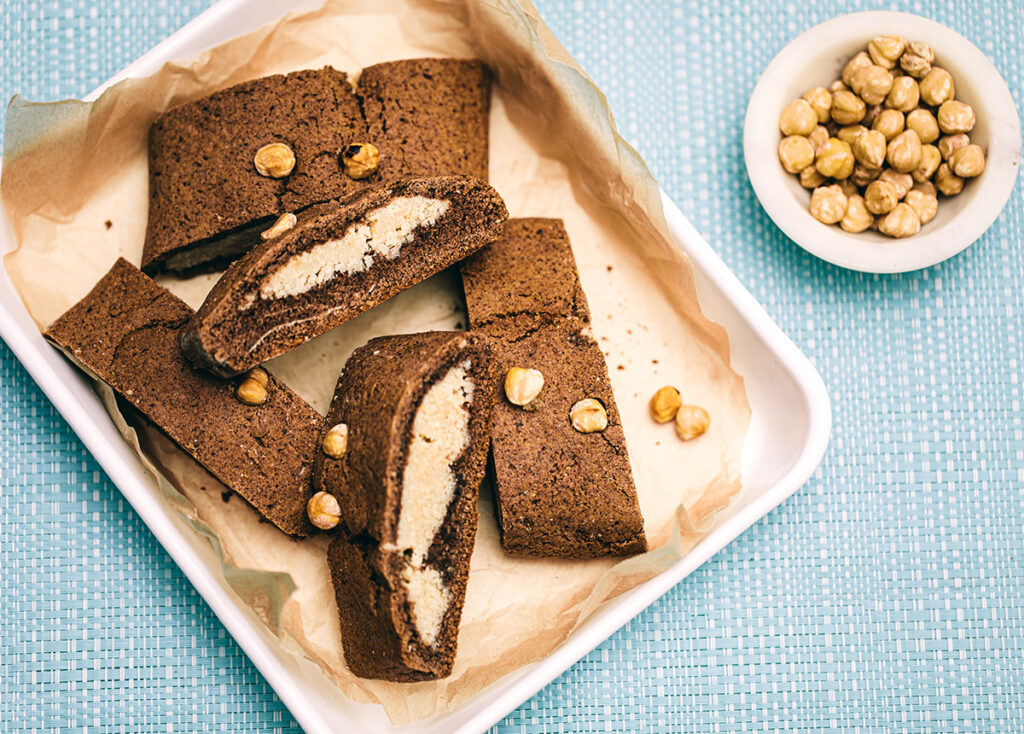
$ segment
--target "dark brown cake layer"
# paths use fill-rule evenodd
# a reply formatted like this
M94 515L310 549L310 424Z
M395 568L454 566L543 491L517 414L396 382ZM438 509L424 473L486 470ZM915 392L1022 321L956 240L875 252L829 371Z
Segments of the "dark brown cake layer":
M192 315L192 309L121 258L88 295L51 325L44 335L72 356L74 360L113 388L219 480L287 534L305 536L316 532L306 516L306 503L312 493L311 470L322 420L318 413L281 382L269 375L267 402L258 406L246 406L233 395L236 384L195 369L185 360L178 346L178 331Z
M460 260L498 237L507 214L503 201L490 186L468 177L440 177L425 179L408 179L367 189L346 200L318 205L306 211L294 229L257 247L228 268L182 334L182 348L193 363L222 375L238 374L284 352L352 318ZM377 221L381 207L418 198L448 202L450 207L433 222L413 229L407 241L392 255L369 253L371 264L356 272L342 271L301 293L281 295L279 291L268 291L281 275L317 256L313 251L354 231L389 230ZM324 267L332 267L338 258L333 255Z
M488 177L488 140L490 89L490 73L480 61L443 58L397 60L365 68L359 77L358 87L370 139L381 152L380 174L385 181L409 175L463 174L486 181Z
M147 272L189 269L208 261L232 259L260 241L259 232L266 229L278 215L322 201L344 196L365 187L366 183L349 178L340 169L337 153L350 143L366 141L366 127L356 95L344 72L328 67L250 80L166 111L153 122L149 138L150 205L142 268ZM295 168L287 178L276 179L260 175L254 165L254 154L265 145L278 142L288 144L296 156ZM232 241L222 239L224 234L251 227Z
M501 239L474 254L461 264L470 327L476 329L502 318L530 315L543 319L572 318L589 321L589 311L585 295L582 289L568 236L560 219L509 219L504 226Z
M492 434L491 467L495 486L496 508L504 550L513 555L582 558L639 553L648 548L623 432L603 353L590 332L588 310L567 235L559 219L509 219L502 237L461 264L470 324L494 338L500 385L510 367L538 369L544 376L544 388L529 410L513 405L501 394L495 405ZM570 409L583 398L596 398L606 407L609 426L602 432L582 434L571 426Z
M626 555L646 551L646 541L621 422L609 380L603 354L584 323L569 319L522 329L519 324L499 321L483 330L499 340L496 348L499 382L511 367L527 367L541 371L546 384L529 411L514 405L502 397L495 406L492 424L492 464L498 521L504 549L511 555L584 558L608 555ZM603 432L584 434L572 429L569 416L573 404L586 397L599 399L608 413L608 426Z
M495 380L489 340L471 332L430 332L374 339L353 353L340 377L325 425L325 430L341 422L349 427L348 451L341 460L319 453L313 474L317 488L336 495L342 508L342 523L328 555L339 608L346 663L358 676L399 681L427 680L447 676L452 669L476 529L478 489L484 475ZM407 486L405 476L415 415L428 391L452 369L468 360L473 390L470 408L468 448L455 460L456 493L439 528L430 543L425 565L439 572L451 596L434 646L420 638L402 574L412 551L397 545L399 522Z

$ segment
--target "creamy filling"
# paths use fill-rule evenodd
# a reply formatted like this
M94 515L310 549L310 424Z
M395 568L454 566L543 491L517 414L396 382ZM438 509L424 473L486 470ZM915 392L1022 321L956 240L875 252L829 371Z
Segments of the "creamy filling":
M405 196L392 199L388 204L368 212L347 230L342 237L319 244L307 251L296 255L264 280L260 288L260 297L265 300L285 298L302 294L340 275L351 275L365 271L373 266L376 256L391 260L397 258L403 246L412 242L417 228L433 225L450 207L450 201L420 196Z
M416 411L402 482L401 506L394 549L406 556L406 565L402 575L413 621L421 640L435 647L442 621L452 599L439 571L425 565L427 554L456 494L457 480L453 465L470 444L470 406L473 395L473 385L469 374L471 363L468 359L447 371L444 377L428 389Z

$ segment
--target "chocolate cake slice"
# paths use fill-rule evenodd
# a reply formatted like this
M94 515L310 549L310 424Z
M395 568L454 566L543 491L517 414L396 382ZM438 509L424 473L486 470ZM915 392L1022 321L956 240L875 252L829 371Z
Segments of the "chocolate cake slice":
M368 129L368 139L380 150L380 176L386 181L409 175L463 174L486 181L488 177L488 140L490 93L490 75L485 65L478 61L443 58L421 58L382 63L364 69L359 78L358 89Z
M306 536L315 532L306 515L306 503L312 494L311 471L323 420L318 413L282 383L267 373L262 405L245 405L235 394L236 384L191 367L178 348L178 331L193 314L190 308L125 260L120 258L89 294L46 329L45 336L63 350L76 364L106 383L229 488L249 502L263 516L289 535Z
M621 422L603 354L591 333L588 308L568 238L560 219L516 219L507 221L502 238L468 258L461 267L470 325L495 338L495 361L502 381L513 367L541 372L544 387L524 406L513 404L507 394L499 397L494 408L490 469L494 479L496 509L503 548L511 555L582 558L639 553L648 548ZM588 433L574 427L574 407L584 399L597 400L607 424Z
M365 142L367 131L358 100L346 74L330 67L251 80L169 109L156 118L149 133L150 208L142 262L144 272L182 271L235 258L262 240L259 236L279 215L360 190L367 184L344 175L339 165L338 152L354 142ZM264 145L285 144L294 156L294 167L285 175L272 168L263 176L255 164L256 154Z
M181 334L181 348L194 363L223 376L241 373L339 325L460 260L498 237L508 213L502 200L490 186L465 176L402 180L369 188L343 201L317 205L304 212L293 229L258 246L228 269Z
M374 339L352 354L338 382L325 426L325 436L340 424L347 426L347 451L336 459L321 451L316 460L314 475L317 488L337 496L341 509L340 532L329 548L329 562L339 610L346 663L357 676L398 681L417 681L443 677L451 673L478 518L477 497L485 469L490 414L495 398L489 339L467 332L430 332Z

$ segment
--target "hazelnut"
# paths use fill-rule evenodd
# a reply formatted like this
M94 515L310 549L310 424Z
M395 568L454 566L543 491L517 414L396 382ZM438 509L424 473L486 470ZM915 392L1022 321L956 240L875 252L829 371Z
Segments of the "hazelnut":
M918 215L921 225L926 224L934 218L937 212L938 204L937 197L918 190L911 190L907 195L904 202L911 207Z
M834 224L840 222L845 213L847 205L847 197L838 185L831 185L817 188L813 191L809 206L809 211L815 219L827 224Z
M886 214L894 209L898 203L899 199L895 188L890 182L879 180L875 180L869 184L865 191L864 198L864 202L868 211L875 215Z
M254 380L259 383L262 387L267 388L269 385L269 375L264 369L257 367L249 371L246 375L246 379Z
M504 388L507 399L514 405L522 407L528 406L538 397L544 386L544 376L540 371L530 368L512 367L506 374Z
M842 127L837 132L836 137L846 143L852 146L855 141L860 135L869 129L863 125L857 124Z
M247 376L237 387L235 393L239 401L250 406L256 406L264 404L268 398L267 388L256 379Z
M935 174L934 182L940 192L946 196L954 196L958 194L962 191L964 183L964 179L958 176L952 171L948 162L941 164Z
M328 456L335 459L340 459L346 454L348 446L349 432L348 426L343 423L338 423L329 429L324 436L322 443L322 451Z
M866 113L866 107L864 101L850 91L840 91L833 94L833 102L831 110L832 120L841 125L851 125L860 122Z
M842 179L844 180L837 181L835 185L839 186L844 195L848 197L859 194L859 188L848 179Z
M916 108L919 102L919 89L917 81L911 77L907 76L903 76L896 79L886 97L885 103L887 107L899 110L905 113L909 113Z
M912 172L913 179L918 182L924 182L929 180L933 176L941 162L941 155L938 148L933 145L923 145L921 163L918 169Z
M336 527L340 521L340 505L337 499L330 493L320 491L313 495L307 502L307 514L310 521L315 527L324 530L330 530Z
M781 139L778 148L778 156L785 170L790 173L798 173L815 162L815 155L813 146L807 137L792 135Z
M378 170L379 164L379 150L371 143L354 143L347 146L341 153L341 161L346 174L353 179L360 180L368 177Z
M854 156L857 162L866 168L872 169L881 167L885 160L887 146L885 136L877 130L869 130L857 137L852 146Z
M297 222L297 218L295 214L288 212L281 215L270 228L261 233L261 239L266 240L274 238L293 228Z
M295 154L288 145L279 142L265 145L258 149L254 157L254 164L257 171L261 176L279 179L288 176L294 169L296 162Z
M898 200L902 200L913 185L913 179L910 174L900 173L892 169L886 169L880 175L878 180L891 184L895 189Z
M578 432L587 434L604 431L608 425L608 417L604 405L595 398L585 398L574 404L570 410L569 415L572 427Z
M861 123L862 124L870 128L884 108L881 104L868 106L865 115Z
M933 67L919 83L921 100L926 104L937 108L944 102L955 98L955 85L952 75L946 70L939 67Z
M971 132L976 123L976 116L972 106L956 100L947 100L940 105L937 115L938 126L944 134L959 134Z
M969 178L979 176L985 170L985 154L980 146L972 143L956 150L950 156L948 164L953 173L962 178Z
M937 146L944 161L948 161L953 152L958 149L970 144L970 139L968 135L964 134L953 134L941 138L938 142Z
M817 116L818 123L825 123L829 121L832 101L832 96L830 92L823 87L815 87L805 92L802 97L811 107Z
M873 63L867 52L861 51L849 60L842 71L842 83L848 88L853 88L853 82L854 76L858 70ZM837 91L843 91L830 89L834 96Z
M847 232L856 233L862 232L869 228L874 221L874 217L866 208L863 197L859 195L849 196L846 211L840 222L840 227Z
M922 42L915 41L909 43L899 62L900 68L913 78L921 79L931 70L931 66L934 61L934 54L930 46Z
M937 190L935 185L929 181L925 181L923 182L915 182L912 191L917 191L934 196L937 196Z
M868 53L874 63L886 69L893 69L906 48L906 44L903 39L895 36L878 36L868 43Z
M813 131L818 122L818 117L811 105L805 99L798 99L789 103L783 111L780 117L779 124L780 129L784 135L789 136L797 135L806 136Z
M703 434L708 430L710 423L710 417L707 411L702 407L693 405L685 405L680 407L675 417L675 425L677 434L681 440L686 441L696 438Z
M893 86L894 81L891 73L881 66L873 64L859 68L853 76L851 88L866 104L875 105L883 102Z
M819 172L815 166L808 166L800 172L799 176L801 185L805 188L813 189L823 184L828 179Z
M837 138L829 138L816 158L815 165L818 171L824 176L839 179L848 177L852 172L855 162L850 145Z
M849 90L849 88L844 82L840 80L835 80L828 88L829 92L834 95L836 92Z
M886 109L881 112L872 125L872 129L882 133L887 142L890 141L904 130L904 114L898 110L890 109Z
M887 151L887 160L891 166L900 172L905 173L914 170L920 166L922 145L917 133L912 130L905 130L890 141Z
M917 213L912 207L905 203L898 203L894 209L883 217L878 223L879 229L882 233L895 238L903 238L915 235L920 231L921 223Z
M817 125L808 137L808 138L812 145L815 156L819 153L821 148L830 137L827 128L822 125Z
M867 168L859 164L856 164L853 172L849 178L854 184L861 188L865 187L873 181L878 178L881 172L881 168Z
M919 108L912 111L906 116L906 128L914 130L918 135L922 143L931 143L938 139L939 135L939 128L938 123L935 117L930 111Z
M678 410L682 403L681 396L678 390L671 386L666 386L659 389L650 400L649 407L652 418L659 423L666 423L673 420Z

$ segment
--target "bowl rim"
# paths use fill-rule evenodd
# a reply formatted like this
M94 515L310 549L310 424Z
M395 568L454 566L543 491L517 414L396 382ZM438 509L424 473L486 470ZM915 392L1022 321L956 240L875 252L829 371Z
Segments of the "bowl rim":
M743 146L747 175L757 197L767 214L790 239L807 251L840 267L866 272L883 273L907 272L926 268L949 259L967 248L990 228L1010 198L1017 176L1022 148L1019 117L1008 86L992 62L968 39L945 25L919 15L895 11L865 11L838 16L810 28L789 42L766 66L749 99L744 123ZM785 100L779 100L778 87L790 77L790 71L805 66L807 55L820 54L825 36L834 47L857 38L870 39L881 30L928 42L944 56L958 58L958 66L971 68L970 84L985 101L979 115L984 114L990 133L985 174L972 183L980 188L953 222L907 239L872 243L859 236L816 221L790 197L786 179L793 177L779 165L776 150L780 135L774 122Z

